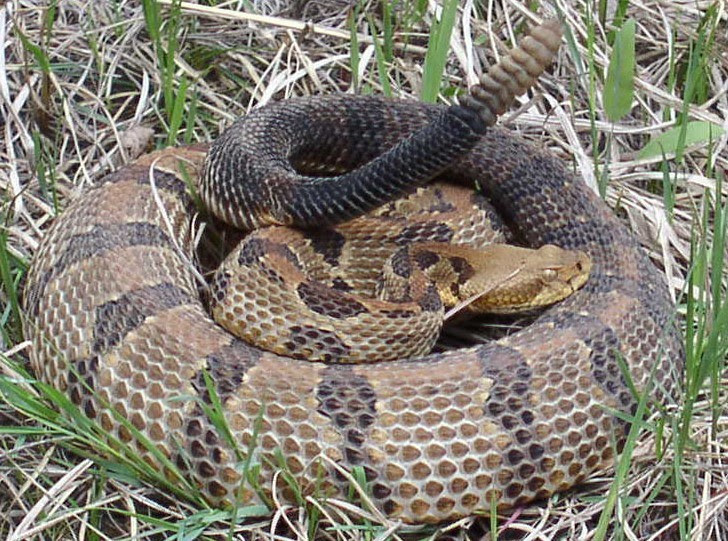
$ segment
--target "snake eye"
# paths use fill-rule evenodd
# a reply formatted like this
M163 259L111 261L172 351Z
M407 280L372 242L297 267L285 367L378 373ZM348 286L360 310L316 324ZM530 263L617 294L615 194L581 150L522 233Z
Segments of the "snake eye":
M543 274L543 276L544 280L549 282L555 280L557 277L557 271L553 269L549 268L548 269L544 269Z

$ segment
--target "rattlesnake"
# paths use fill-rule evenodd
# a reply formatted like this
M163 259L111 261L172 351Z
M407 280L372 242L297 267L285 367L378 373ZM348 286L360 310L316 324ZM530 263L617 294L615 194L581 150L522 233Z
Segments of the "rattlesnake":
M26 333L33 343L31 362L40 378L69 393L74 402L113 436L132 444L144 459L161 468L158 457L145 446L144 439L165 456L217 506L266 501L274 489L283 500L296 502L295 490L275 472L284 467L305 494L345 496L350 482L346 472L359 465L366 476L369 498L385 514L410 522L433 522L525 503L574 486L594 471L610 465L626 428L611 410L631 411L636 402L618 365L622 358L637 389L644 389L651 375L661 393L674 393L684 354L665 283L628 231L590 190L555 158L501 128L487 126L551 59L561 37L554 22L539 28L456 108L382 99L339 96L291 100L263 108L228 132L209 154L200 193L215 213L249 227L274 222L308 225L348 218L378 205L445 169L449 178L477 182L525 246L551 244L588 253L593 265L587 285L523 330L499 340L466 349L368 365L321 364L292 359L255 349L226 333L206 315L187 261L191 251L193 206L184 180L201 175L207 147L189 147L152 153L110 175L73 201L45 236L33 260L25 291ZM364 163L341 184L326 183L325 192L296 175L285 152L293 149L297 163L319 168L326 175ZM231 164L252 175L269 174L259 188L244 188L234 182ZM230 432L223 431L207 414L218 397ZM247 157L238 149L242 138L254 144ZM274 202L271 207L259 207L261 192ZM258 475L244 480L241 463Z

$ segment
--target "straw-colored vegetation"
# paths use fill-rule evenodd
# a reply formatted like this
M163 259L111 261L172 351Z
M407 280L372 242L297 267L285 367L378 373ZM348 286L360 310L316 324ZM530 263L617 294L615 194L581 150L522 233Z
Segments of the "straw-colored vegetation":
M372 514L358 496L349 502L306 500L301 508L277 506L268 520L247 518L261 509L221 512L163 486L137 461L107 447L101 434L74 412L62 395L34 382L26 364L29 345L20 332L20 300L25 270L47 227L79 187L92 183L148 148L210 140L237 116L270 100L340 91L449 101L521 36L526 26L554 8L541 2L438 2L422 0L273 0L187 3L65 0L40 2L10 0L0 5L0 217L0 537L9 539L320 538L341 539L432 538L445 534L454 538L601 539L728 539L728 388L725 375L728 328L725 261L726 183L720 184L728 165L728 16L722 1L670 0L559 2L570 33L554 67L503 121L566 159L631 227L667 277L686 335L688 367L682 405L665 409L650 405L636 418L622 458L615 467L577 490L498 517L467 519L452 525L414 529Z

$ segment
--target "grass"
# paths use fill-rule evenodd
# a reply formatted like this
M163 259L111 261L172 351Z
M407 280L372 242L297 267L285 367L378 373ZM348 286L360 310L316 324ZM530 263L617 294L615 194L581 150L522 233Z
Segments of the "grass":
M605 472L580 489L504 516L470 518L437 528L406 528L387 520L368 507L367 488L355 471L347 502L299 494L302 512L271 502L273 518L259 521L260 508L250 507L227 512L207 508L191 489L182 493L117 442L110 442L60 393L35 381L26 364L30 344L23 340L19 299L28 263L53 217L66 205L76 187L93 181L147 148L211 139L234 118L267 99L350 90L429 100L447 100L523 34L530 2L485 3L465 14L453 1L435 13L426 1L391 0L375 4L362 0L350 11L343 2L312 0L282 12L283 2L250 2L243 15L209 3L189 6L176 0L133 4L66 0L41 6L20 2L0 8L4 48L0 63L2 134L0 261L0 538L82 539L169 538L182 539L335 538L340 539L521 537L531 539L724 539L728 537L728 435L726 368L728 321L726 250L726 115L725 13L717 3L619 2L611 15L606 2L576 1L559 5L571 33L554 69L505 121L566 159L632 227L664 274L677 301L677 315L685 331L687 362L684 399L661 409L640 399L625 450L613 472ZM317 23L305 36L294 19ZM260 466L241 456L242 468L253 473Z

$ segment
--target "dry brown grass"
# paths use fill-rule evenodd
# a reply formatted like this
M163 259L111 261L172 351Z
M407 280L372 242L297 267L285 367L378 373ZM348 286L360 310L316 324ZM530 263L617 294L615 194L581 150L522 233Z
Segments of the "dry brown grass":
M163 107L164 79L139 5L135 2L62 0L51 24L47 8L30 1L7 1L0 9L0 87L2 118L0 185L6 250L21 272L50 222L76 190L126 162L149 145L160 146L167 140L169 118ZM680 73L688 61L688 46L712 2L691 0L633 0L627 14L637 22L637 68L634 105L629 115L613 125L603 113L601 74L592 88L564 47L552 72L505 122L561 155L596 189L595 163L609 175L606 199L628 222L666 275L675 298L680 300L689 264L690 240L710 192L715 193L717 172L728 170L728 18L719 1L715 47L706 53L706 101L689 106L689 119L710 121L727 129L709 151L705 144L690 148L681 164L669 160L670 177L677 184L672 220L665 211L660 159L640 160L637 154L649 139L673 126L683 105L682 85L670 85L672 65ZM289 539L316 536L339 539L405 537L406 528L359 510L369 527L334 530L331 525L347 525L347 502L327 502L315 530L310 514L279 506L272 520L246 520L231 526L228 520L69 454L61 444L73 437L49 430L49 436L0 432L0 535L14 539L167 538L182 527L211 523L203 532L208 538ZM352 91L347 18L349 2L338 0L264 0L253 2L258 18L235 12L247 2L228 2L213 9L188 5L179 21L174 90L184 77L190 84L183 128L175 140L209 141L234 118L267 101L299 95ZM728 412L710 407L728 401L725 378L717 401L707 395L696 404L690 429L693 443L683 458L682 488L662 481L674 458L671 448L657 462L654 434L640 439L616 514L621 537L628 539L678 539L677 502L688 495L694 518L687 538L728 540ZM476 11L469 0L459 14L446 75L447 84L462 87L471 82L519 35L522 22L537 20L522 1L484 2ZM594 535L611 477L609 471L579 490L499 518L499 533L506 538L551 539L590 539ZM430 2L423 21L395 33L396 56L387 74L395 95L410 98L420 94L423 55L435 2ZM588 51L586 1L561 3L583 66L592 58L598 74L605 72L610 52L605 28L597 19L592 51ZM362 15L357 22L361 46L360 89L377 93L382 91L368 25ZM2 291L3 353L22 364L29 348L13 327L11 286ZM489 519L466 519L439 532L455 538L488 536ZM38 427L10 404L0 401L0 422L6 427ZM47 57L51 69L44 73L20 32ZM379 2L363 2L360 13L381 14ZM14 378L13 365L0 363L6 375ZM295 20L316 21L301 31ZM431 529L412 534L417 538L438 533Z

